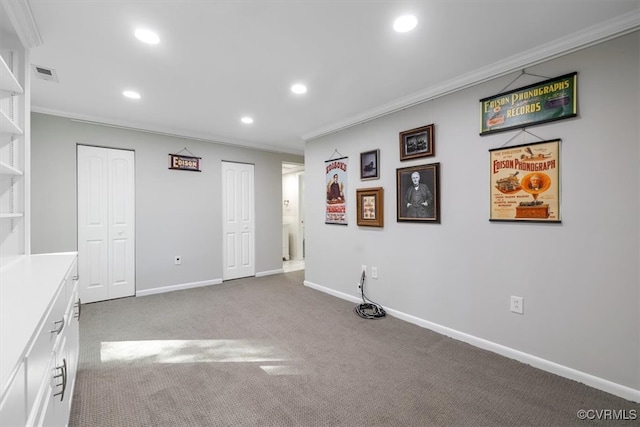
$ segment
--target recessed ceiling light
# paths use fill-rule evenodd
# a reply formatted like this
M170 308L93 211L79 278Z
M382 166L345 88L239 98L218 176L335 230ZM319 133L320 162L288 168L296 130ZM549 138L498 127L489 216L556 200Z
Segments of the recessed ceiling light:
M130 91L128 90L123 92L123 95L128 98L133 99L140 99L141 97L142 96L138 93L134 91Z
M158 44L160 40L158 35L155 33L149 30L143 29L139 29L135 31L135 36L141 41L145 43L152 44Z
M417 25L417 18L412 15L404 15L397 18L394 22L393 27L395 31L403 33L413 30Z
M247 124L251 124L253 123L253 119L250 117L242 117L241 120L241 122Z
M291 91L294 93L299 94L303 94L307 92L307 88L305 85L301 84L295 84L291 87Z

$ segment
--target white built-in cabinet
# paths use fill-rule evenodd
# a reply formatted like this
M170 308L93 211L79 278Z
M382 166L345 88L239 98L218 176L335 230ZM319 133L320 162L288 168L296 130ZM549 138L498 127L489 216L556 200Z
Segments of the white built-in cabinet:
M77 252L19 256L11 263L1 268L2 282L0 289L0 311L3 320L0 325L0 426L66 426L69 420L79 355L79 325L81 307L78 295Z
M29 179L30 175L30 104L29 49L42 43L26 1L1 1L0 6L0 81L0 426L68 426L79 353L79 331L80 301L78 294L77 252L30 255L30 232Z
M24 253L24 195L25 191L24 176L25 163L24 159L25 147L24 116L25 92L15 73L24 65L20 60L21 51L2 48L0 52L0 228L2 232L2 241L6 243L4 254L12 255ZM19 226L18 232L14 234Z

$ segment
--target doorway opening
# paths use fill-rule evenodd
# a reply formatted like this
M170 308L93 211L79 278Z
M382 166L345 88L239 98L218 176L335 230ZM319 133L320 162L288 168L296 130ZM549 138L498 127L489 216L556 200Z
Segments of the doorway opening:
M283 226L282 238L283 242L282 247L283 271L287 272L301 270L305 268L304 259L305 259L304 214L304 164L282 162L282 198Z

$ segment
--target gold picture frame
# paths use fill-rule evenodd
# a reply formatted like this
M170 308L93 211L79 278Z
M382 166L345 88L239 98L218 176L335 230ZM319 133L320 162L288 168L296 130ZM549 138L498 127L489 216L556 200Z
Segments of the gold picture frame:
M356 189L357 209L357 225L359 226L384 227L384 215L383 208L384 204L382 187L375 187L377 188Z

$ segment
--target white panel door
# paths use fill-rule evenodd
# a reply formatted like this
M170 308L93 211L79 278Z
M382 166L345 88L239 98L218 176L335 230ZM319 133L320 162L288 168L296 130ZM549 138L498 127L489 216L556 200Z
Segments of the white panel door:
M80 297L83 302L90 302L108 299L108 157L106 149L83 146L77 146L78 161L77 166L78 239L78 265Z
M255 229L254 202L254 165L228 162L222 162L223 230L223 280L228 280L255 275L255 245L254 241Z
M82 302L91 302L135 295L135 274L134 183L134 152L128 151L78 145L77 181L78 201L78 261L79 291Z
M134 185L134 151L109 149L108 153L109 157L109 226L108 230L109 248L108 295L109 299L131 296L135 294L135 240L134 211L135 200Z

